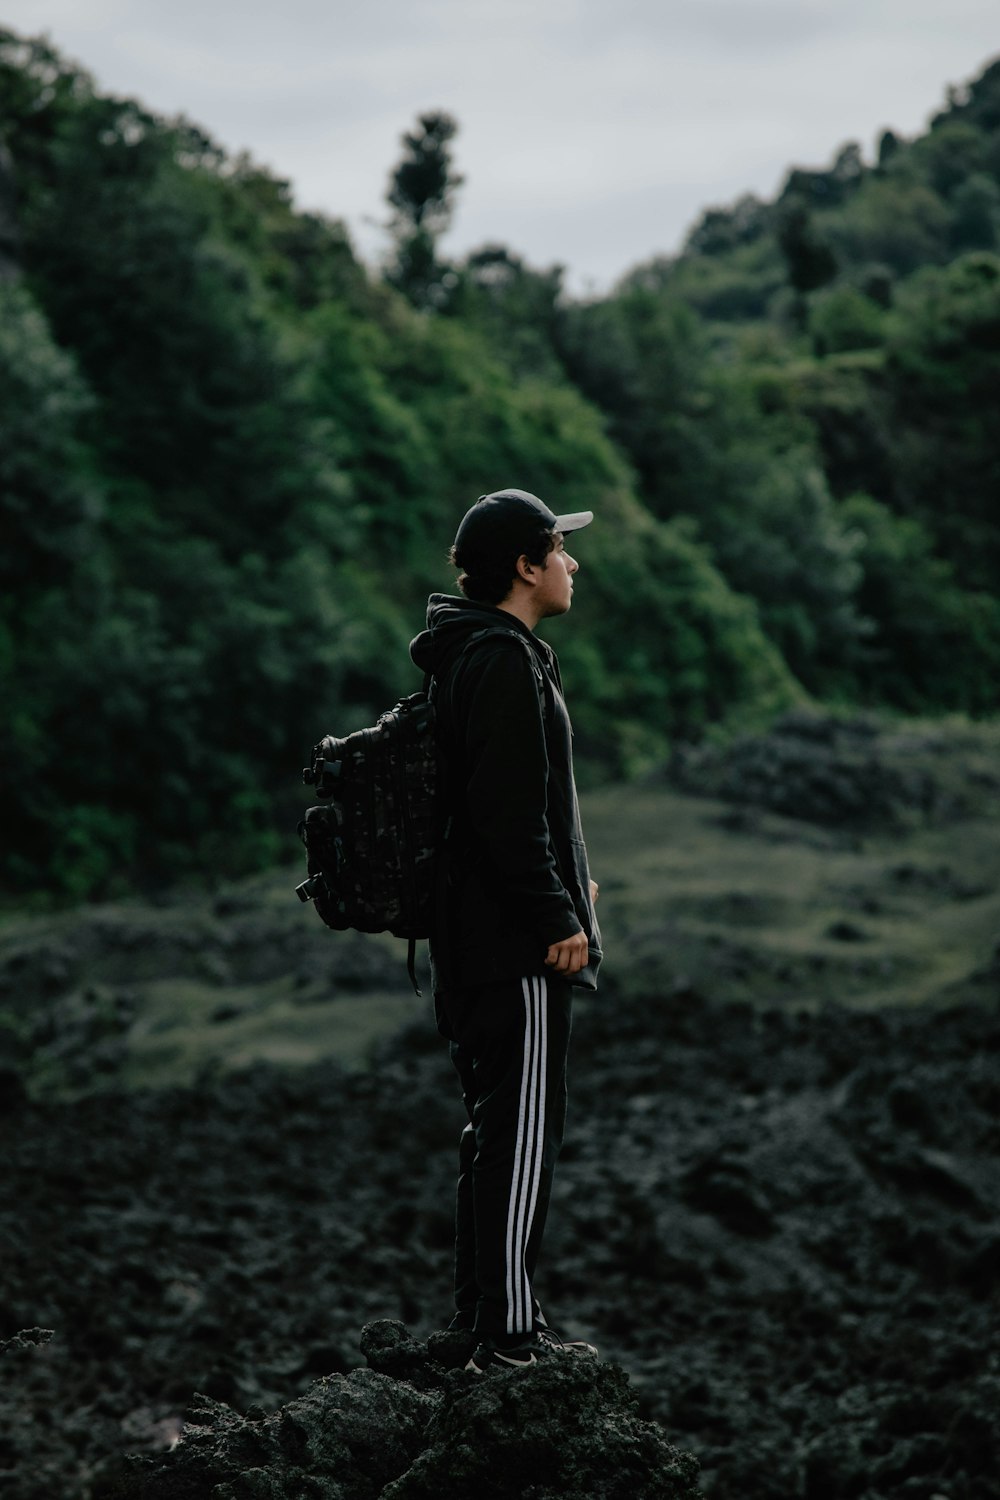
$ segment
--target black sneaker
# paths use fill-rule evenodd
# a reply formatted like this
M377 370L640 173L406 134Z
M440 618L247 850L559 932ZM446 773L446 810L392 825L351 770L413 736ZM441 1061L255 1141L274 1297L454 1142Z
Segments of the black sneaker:
M520 1344L499 1346L494 1339L486 1338L480 1342L465 1367L466 1371L481 1374L491 1368L526 1369L551 1356L554 1351L546 1342L532 1334L526 1336Z
M526 1368L552 1356L565 1355L598 1359L598 1349L585 1341L564 1341L548 1325L540 1325L519 1344L498 1346L495 1340L487 1338L480 1343L465 1367L468 1372L481 1373L492 1367Z
M579 1357L600 1358L597 1347L582 1340L564 1340L549 1325L539 1325L535 1330L533 1336L534 1340L549 1348L550 1352L569 1354Z

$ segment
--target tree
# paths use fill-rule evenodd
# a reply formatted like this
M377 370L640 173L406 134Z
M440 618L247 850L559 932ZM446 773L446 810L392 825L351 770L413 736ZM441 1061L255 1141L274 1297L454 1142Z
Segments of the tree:
M898 136L890 129L885 129L880 136L877 151L878 167L880 171L884 171L892 160L898 155L902 144Z
M14 620L27 591L66 580L75 559L92 544L92 527L100 512L102 496L91 475L91 456L80 439L80 429L95 403L72 358L57 346L43 314L20 281L0 283L0 515L5 543L0 561L0 619Z
M689 462L702 414L702 395L708 350L704 327L694 312L680 299L632 286L607 301L567 308L559 328L560 352L567 373L579 388L607 414L610 435L625 448L639 476L645 501L654 514L665 518L687 508L679 492L679 476L693 465Z
M788 174L779 201L779 206L793 201L800 201L809 207L822 210L841 204L856 190L863 180L866 171L862 158L860 146L855 142L848 142L840 148L831 167L825 170L815 170L803 168L792 168Z
M1000 458L996 438L997 389L1000 382L1000 258L985 252L963 256L945 268L927 267L907 282L900 295L885 367L888 430L893 433L894 507L922 521L935 539L939 552L953 562L959 584L968 589L996 592L1000 566L1000 535L995 498L1000 491Z
M905 710L918 713L934 706L989 715L996 707L996 683L1000 674L1000 604L992 592L963 590L958 584L952 563L935 555L934 538L920 521L898 515L866 494L848 496L841 506L842 519L862 541L856 557L863 574L857 596L859 608L874 627L864 645L856 668L862 692L874 702L890 702Z
M952 245L958 250L991 250L995 248L1000 227L1000 188L989 173L975 172L956 188L952 198L953 216L951 230Z
M425 228L434 235L442 233L450 223L455 192L464 179L452 170L450 143L458 131L457 122L445 111L426 113L419 117L420 132L405 133L401 139L408 153L392 174L388 200L395 212L397 223L408 229Z
M885 335L883 311L875 301L857 288L847 285L840 285L819 294L809 311L808 328L816 354L820 356L843 351L878 347L884 341Z
M392 173L386 198L393 211L389 227L395 243L395 257L387 272L388 280L402 291L416 307L436 306L449 269L437 260L437 240L450 223L456 193L464 178L453 170L450 144L459 130L456 120L443 110L419 115L417 129L402 136L406 154Z
M813 224L809 211L803 199L792 196L781 205L778 229L778 241L787 265L789 282L797 292L804 293L814 290L832 280L837 270L836 258Z
M484 332L497 355L518 375L540 375L558 379L562 372L556 351L562 310L562 266L555 265L542 270L533 269L504 245L488 244L471 253L456 269L456 284L447 297L446 313Z
M684 249L686 254L711 256L727 252L758 239L766 232L770 224L771 211L755 194L745 193L729 207L708 208L688 235Z

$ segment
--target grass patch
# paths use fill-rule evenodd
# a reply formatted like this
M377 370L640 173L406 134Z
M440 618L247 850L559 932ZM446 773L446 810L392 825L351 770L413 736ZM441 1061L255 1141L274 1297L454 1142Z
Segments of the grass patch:
M945 754L946 730L911 727L883 738L865 733L890 771L916 755L924 769L912 786L937 788L928 814L858 826L853 788L846 822L807 820L774 809L772 793L783 769L802 775L812 762L789 752L787 730L772 760L766 740L736 758L738 799L652 781L589 792L582 800L593 874L602 887L598 911L604 935L605 974L620 989L670 1003L671 989L692 986L711 1000L808 1009L832 1002L867 1009L995 998L1000 976L1000 821L989 757L996 733L954 729L951 758ZM135 900L0 922L0 1041L29 1088L49 1096L84 1092L93 1086L161 1087L192 1082L204 1069L230 1071L263 1061L292 1067L330 1058L351 1069L364 1067L375 1044L416 1019L433 1039L432 1001L414 997L405 974L405 945L387 935L333 934L294 899L298 864L206 893L177 888L155 904ZM836 787L842 764L830 756L820 766L822 788ZM754 777L770 788L763 804L746 797ZM708 764L709 780L727 770L721 761ZM947 763L933 778L926 763Z
M160 1086L189 1083L205 1067L224 1072L242 1069L257 1061L294 1066L332 1058L349 1068L364 1067L376 1042L427 1012L427 1003L411 993L378 990L339 997L310 994L288 976L265 984L219 988L187 980L165 979L146 986L141 1012L128 1037L128 1058L121 1075L126 1086Z
M931 1003L945 998L990 958L1000 930L1000 840L997 819L973 818L944 828L918 827L874 835L820 828L765 811L737 817L728 803L682 795L660 787L616 788L590 795L584 807L593 870L603 889L598 909L604 931L607 969L628 986L664 985L682 977L713 997L779 1004L817 1004L833 1000L860 1006Z

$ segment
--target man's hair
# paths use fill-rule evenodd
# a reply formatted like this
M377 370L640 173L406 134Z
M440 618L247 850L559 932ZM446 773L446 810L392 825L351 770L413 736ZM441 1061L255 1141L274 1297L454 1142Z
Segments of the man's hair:
M551 529L538 532L537 538L525 545L514 555L491 559L488 565L478 564L473 571L462 572L457 581L458 587L469 601L498 605L510 595L516 576L516 563L523 554L531 564L545 568L548 557L555 545L558 534ZM454 546L449 551L448 560L454 566L459 567Z

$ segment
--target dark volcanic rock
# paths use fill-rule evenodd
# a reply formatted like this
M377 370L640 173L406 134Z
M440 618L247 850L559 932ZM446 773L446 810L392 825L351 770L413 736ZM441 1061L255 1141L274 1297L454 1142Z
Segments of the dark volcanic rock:
M620 1402L615 1365L628 1371L641 1416L702 1461L702 1490L713 1500L896 1500L897 1495L995 1500L1000 1359L995 1333L1000 1312L1000 1013L995 1004L859 1013L831 1006L809 1013L713 1004L690 988L620 994L610 980L575 1019L568 1136L556 1183L538 1286L547 1314L570 1334L595 1340L606 1362L579 1375L597 1383L572 1395L620 1469L633 1476L662 1451ZM9 1348L0 1393L0 1475L6 1500L102 1500L125 1451L150 1453L169 1444L194 1390L210 1398L175 1454L137 1471L145 1483L179 1473L184 1450L212 1480L189 1492L200 1500L285 1495L298 1468L302 1497L335 1495L346 1471L361 1482L439 1486L435 1473L469 1463L483 1412L489 1412L496 1452L533 1422L531 1371L471 1385L461 1338L440 1331L449 1318L455 1156L463 1115L454 1073L429 1019L382 1048L370 1071L351 1075L329 1064L290 1072L264 1066L183 1089L126 1095L107 1088L64 1103L28 1099L0 1118L5 1338L36 1326L57 1330L50 1343ZM349 1416L383 1400L385 1441L376 1452L322 1448L312 1416L320 1402L332 1445L341 1442ZM546 1486L596 1485L596 1462L567 1415L577 1469L543 1469ZM368 1372L355 1371L357 1329L363 1326Z
M946 821L995 804L1000 778L983 770L984 753L945 757L941 752L958 746L944 731L921 736L882 725L874 716L844 718L811 710L794 710L779 718L768 733L742 736L723 746L679 746L669 768L670 779L689 793L714 797L817 824L856 829L903 824L913 820Z
M556 1357L530 1371L464 1377L465 1385L452 1384L427 1431L428 1447L408 1472L384 1491L384 1500L466 1500L470 1496L498 1497L531 1495L536 1500L672 1500L697 1493L697 1460L673 1447L659 1428L638 1418L625 1373L619 1367L572 1356Z
M35 1327L30 1329L20 1330L10 1338L0 1339L0 1354L5 1354L15 1351L38 1347L49 1342L53 1336L53 1330Z
M211 1494L215 1500L299 1500L300 1496L319 1495L325 1500L367 1500L382 1495L388 1484L406 1471L423 1446L423 1434L437 1401L407 1384L369 1370L356 1370L348 1376L326 1376L272 1416L243 1417L227 1405L199 1396L177 1446L163 1457L132 1460L130 1475L115 1486L114 1494L136 1500L182 1500Z
M680 1500L697 1492L697 1461L673 1448L655 1426L639 1419L624 1371L589 1359L555 1358L527 1372L499 1372L482 1377L443 1369L398 1321L381 1320L364 1328L361 1343L373 1368L323 1378L272 1416L241 1417L228 1406L201 1396L176 1448L162 1458L132 1460L130 1473L114 1488L121 1500L187 1500L211 1494L215 1500L297 1500L306 1495L338 1500L466 1500L469 1496L502 1497L530 1494L534 1500Z

